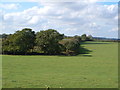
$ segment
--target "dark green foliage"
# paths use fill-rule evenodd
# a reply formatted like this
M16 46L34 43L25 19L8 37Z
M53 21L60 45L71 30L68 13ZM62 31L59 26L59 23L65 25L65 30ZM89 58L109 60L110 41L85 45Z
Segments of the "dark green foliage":
M21 31L17 31L13 34L8 36L6 40L4 40L2 44L3 48L1 49L3 49L3 53L20 54L18 53L23 54L28 53L26 52L34 47L35 36L35 32L33 31L31 30L33 29L26 28L24 29Z
M41 50L44 51L45 54L59 54L61 51L61 46L58 42L63 39L63 36L65 35L61 34L55 30L51 29L49 29L45 31L41 31L36 34L36 43L38 47L40 47Z
M92 35L88 35L87 37L87 41L92 41L93 39Z
M87 39L87 35L85 34L84 33L81 37L82 42L83 41L86 41Z
M64 53L67 55L75 55L79 54L80 50L80 42L76 39L72 38L74 39L63 40L60 42L64 47Z
M1 35L0 34L0 38L5 39L9 36L9 34L5 34L5 33Z
M72 38L75 39L80 43L81 41L81 37L76 35Z
M22 29L21 31L17 31L13 34L3 34L1 35L3 43L2 41L2 53L5 54L41 54L58 55L62 54L71 55L76 55L80 53L80 45L81 41L85 41L93 39L92 38L92 36L88 36L87 38L86 34L84 34L81 36L76 35L76 36L72 37L74 36L64 36L64 34L60 34L60 33L53 29L49 29L44 31L37 32L35 35L35 32L28 28L24 28L26 29Z

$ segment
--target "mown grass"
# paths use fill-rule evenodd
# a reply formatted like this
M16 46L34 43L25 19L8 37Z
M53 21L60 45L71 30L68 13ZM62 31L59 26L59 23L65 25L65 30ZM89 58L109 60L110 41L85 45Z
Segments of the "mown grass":
M2 87L2 59L0 55L0 90Z
M99 42L87 42L83 44L82 45L82 50L84 49L88 50L85 52L81 51L83 52L79 55L77 56L16 56L4 55L2 56L3 60L2 64L3 66L3 88L44 88L48 87L53 88L117 88L118 86L118 45L117 43Z

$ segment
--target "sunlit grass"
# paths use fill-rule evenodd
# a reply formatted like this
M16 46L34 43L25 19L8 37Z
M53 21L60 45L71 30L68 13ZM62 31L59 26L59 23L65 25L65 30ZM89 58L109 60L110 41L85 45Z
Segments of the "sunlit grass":
M118 44L116 43L95 42L86 42L86 44L83 44L84 48L85 48L91 51L90 52L86 54L81 54L77 56L15 56L3 55L3 87L6 88L21 88L19 87L26 88L43 88L47 87L54 88L117 88L118 86L118 51L117 53L118 48Z

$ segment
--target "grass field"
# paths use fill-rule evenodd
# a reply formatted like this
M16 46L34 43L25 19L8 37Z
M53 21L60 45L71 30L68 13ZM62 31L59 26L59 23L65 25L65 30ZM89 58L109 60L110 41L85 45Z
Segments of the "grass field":
M117 43L99 42L87 42L81 45L88 50L86 50L86 54L81 54L77 56L14 56L4 55L2 56L3 74L3 88L44 88L48 87L53 88L117 88L118 86L118 45Z
M0 56L0 90L2 87L2 56ZM2 51L2 44L1 46L2 42L2 39L0 39L0 54Z

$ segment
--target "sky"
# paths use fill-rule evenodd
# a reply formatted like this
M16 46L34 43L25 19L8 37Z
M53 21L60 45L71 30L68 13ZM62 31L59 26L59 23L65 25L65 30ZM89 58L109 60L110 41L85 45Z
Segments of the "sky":
M39 0L26 0L22 1L18 0L2 0L2 2L0 4L0 27L2 27L2 29L0 32L1 33L9 33L7 34L13 33L18 30L22 30L24 28L30 28L37 32L41 30L54 29L55 29L61 33L65 33L64 34L69 36L80 35L84 34L91 35L95 37L103 37L114 38L118 38L118 1L120 0L81 0L83 1L77 0L70 0L54 1L56 0L51 1L45 0L47 1Z

